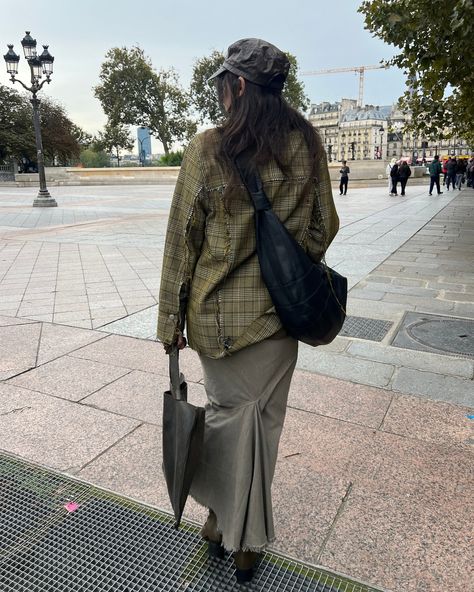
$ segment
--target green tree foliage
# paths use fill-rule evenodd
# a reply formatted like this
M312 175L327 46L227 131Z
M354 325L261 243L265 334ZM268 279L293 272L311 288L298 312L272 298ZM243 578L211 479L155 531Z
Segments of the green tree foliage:
M184 152L183 150L178 150L162 156L158 162L158 166L180 166L182 162L183 158Z
M14 158L20 160L23 156L27 158L31 158L36 155L31 109L31 106L24 97L14 90L0 84L0 161L5 161Z
M218 102L217 96L213 82L208 82L209 77L221 66L224 61L224 55L221 51L214 50L211 55L200 58L194 63L193 72L190 89L192 102L199 114L201 122L210 122L214 124L218 124L223 120L223 115ZM296 57L287 52L287 55L291 65L283 91L284 98L295 108L302 111L306 111L310 103L309 98L305 95L303 83L298 78L298 65Z
M19 93L13 89L0 85L0 159L4 160L14 158L18 160L25 158L36 161L36 148L33 121L32 107L28 96ZM68 117L63 107L55 103L47 97L42 97L40 107L40 119L45 160L48 165L54 162L61 164L68 164L79 156L80 147L76 134L77 128Z
M285 52L290 62L290 69L283 90L283 96L291 106L298 110L304 112L310 107L310 99L305 95L304 88L304 83L298 79L298 74L299 68L297 58L289 52Z
M99 100L105 113L112 123L148 127L152 135L162 142L166 155L169 151L173 143L189 139L197 131L196 123L190 118L189 109L190 98L181 87L177 76L173 69L156 72L153 68L150 60L139 47L125 48L116 47L109 50L101 67L100 82L94 89L95 95Z
M94 149L91 147L85 149L81 151L80 156L80 161L83 167L90 168L102 168L110 166L110 158L108 154L104 151L99 151Z
M217 125L223 121L223 114L218 101L215 85L212 81L208 82L209 78L217 71L224 61L224 55L221 51L214 50L210 56L205 56L196 60L193 67L193 72L190 87L191 98L193 105L199 114L201 123L210 122Z
M113 154L117 161L117 165L120 166L120 150L131 150L134 145L134 141L128 128L121 124L117 124L111 121L108 121L103 132L100 132L93 142L93 147L97 152L104 151Z
M72 133L77 142L82 150L90 147L93 141L93 136L78 126L73 123Z
M40 119L45 162L51 164L55 163L65 165L78 158L80 151L80 145L76 137L76 131L77 127L73 123L67 116L65 110L62 106L55 103L49 98L44 97L41 99L40 112Z
M473 98L474 72L472 61L474 54L474 3L470 0L372 0L362 2L359 10L365 17L366 28L376 36L399 49L399 53L388 63L403 69L407 76L407 90L400 99L400 105L403 110L412 112L412 120L409 127L428 137L462 137L474 145L474 102Z

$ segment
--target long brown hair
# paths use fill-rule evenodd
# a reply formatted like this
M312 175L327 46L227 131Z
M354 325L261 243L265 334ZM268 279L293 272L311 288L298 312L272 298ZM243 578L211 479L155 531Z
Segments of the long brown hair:
M235 157L245 151L252 156L253 162L257 165L263 165L274 160L285 175L289 171L291 163L285 162L285 152L291 130L298 130L302 133L309 152L312 165L309 183L316 178L316 172L323 149L321 140L316 130L299 112L290 106L282 96L281 91L261 86L245 79L245 92L239 97L239 77L227 71L217 78L216 84L219 101L222 107L225 93L231 98L230 108L223 123L218 128L221 135L219 156L235 171L233 163Z

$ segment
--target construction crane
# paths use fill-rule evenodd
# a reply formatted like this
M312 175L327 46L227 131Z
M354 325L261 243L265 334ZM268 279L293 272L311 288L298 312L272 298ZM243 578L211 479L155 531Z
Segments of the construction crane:
M388 65L367 65L355 67L349 67L335 68L313 71L302 72L302 75L309 75L307 76L329 74L347 72L354 72L359 74L359 97L357 103L359 107L363 107L364 83L364 78L365 70L386 69L388 68Z

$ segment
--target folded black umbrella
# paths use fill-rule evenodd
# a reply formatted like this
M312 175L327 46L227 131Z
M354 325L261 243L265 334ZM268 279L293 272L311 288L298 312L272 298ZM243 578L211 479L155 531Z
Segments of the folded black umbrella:
M163 409L163 469L167 485L169 496L175 516L175 527L179 528L182 515L189 492L194 474L203 450L205 415L204 408L195 406L187 402L187 385L179 371L179 351L177 347L173 347L169 355L170 379L170 391L164 392Z

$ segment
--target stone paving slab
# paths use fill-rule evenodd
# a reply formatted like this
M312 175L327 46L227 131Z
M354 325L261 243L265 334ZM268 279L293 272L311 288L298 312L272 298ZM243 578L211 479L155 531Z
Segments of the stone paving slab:
M96 457L141 424L137 421L132 419L110 414L68 401L7 384L0 384L0 432L2 436L0 445L1 449L38 463L67 472L79 468Z
M0 356L0 380L5 379L34 367L35 367L38 353L38 343L40 338L42 326L39 322L32 324L10 325L1 327Z
M446 376L440 373L430 372L409 368L399 368L394 375L393 381L391 386L393 390L408 394L414 394L436 400L441 401L449 402L474 408L474 384L472 380L467 380L451 376Z
M353 423L360 424L370 427L377 428L381 425L390 406L393 395L388 391L368 387L357 384L303 371L299 371L295 374L291 384L288 401L289 407Z
M169 389L169 377L135 370L110 384L81 400L83 404L150 423L162 425L162 393ZM193 382L188 382L188 401L193 404L203 406L207 401L203 385Z
M389 346L386 343L382 344L359 340L351 343L346 351L355 357L359 357L371 360L390 364L397 367L422 368L426 371L430 371L439 374L455 376L468 379L472 379L474 375L474 360L459 358L426 352L417 352L415 357L412 351Z
M442 445L463 445L472 451L474 443L474 421L468 418L473 414L470 408L447 403L435 402L417 397L401 395L394 395L390 407L383 420L381 430L405 437L431 442Z
M37 363L42 364L75 350L88 344L98 341L104 337L104 335L96 332L76 327L71 327L59 325L54 325L50 323L43 323Z
M18 386L72 401L78 401L97 391L108 384L113 383L130 372L130 370L85 360L65 356L47 363L29 372L12 378L8 383Z
M395 370L393 365L337 353L326 351L324 347L315 349L302 345L300 345L297 366L302 369L323 374L337 378L344 379L354 382L380 387L384 387L388 386Z
M472 583L470 555L472 548L472 525L467 517L474 511L472 498L460 497L454 499L450 496L434 499L424 496L399 497L388 494L375 494L364 484L354 486L343 510L340 514L321 557L322 564L357 577L362 577L374 584L390 590L408 592L437 592L443 590L463 592L469 589Z

